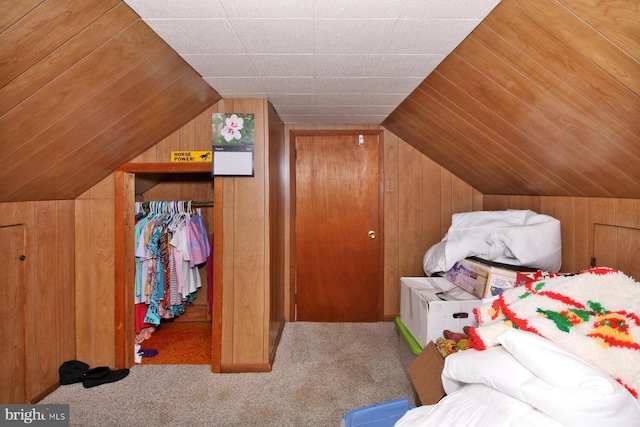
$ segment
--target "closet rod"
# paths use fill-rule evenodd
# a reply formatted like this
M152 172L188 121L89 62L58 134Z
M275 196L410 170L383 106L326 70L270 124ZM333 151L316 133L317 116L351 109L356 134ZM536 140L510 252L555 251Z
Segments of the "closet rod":
M192 207L193 206L213 206L214 202L213 200L200 200L196 201L192 200L169 200L163 201L153 200L154 203L155 202L161 202L159 203L165 202L169 203L170 202L182 201L187 202L191 202ZM147 203L152 202L152 201L148 201L144 200L146 201L142 201L139 203Z

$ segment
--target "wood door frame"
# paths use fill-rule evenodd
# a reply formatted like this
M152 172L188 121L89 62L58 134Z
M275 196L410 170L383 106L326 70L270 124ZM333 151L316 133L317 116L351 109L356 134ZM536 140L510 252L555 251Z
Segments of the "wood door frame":
M129 217L131 212L127 198L126 173L211 173L212 166L210 162L192 163L129 163L121 165L115 172L115 218L114 222L115 234L115 251L116 257L114 261L115 277L115 356L116 368L130 368L134 363L133 351L135 334L133 314L134 310L134 301L133 297L134 281L133 251L129 238L133 224L133 217ZM212 352L211 371L215 373L221 372L222 337L223 255L222 201L223 191L221 178L212 178L214 187L214 242L213 246L214 260L214 276L212 322ZM129 254L131 259L127 259Z
M378 300L378 320L384 320L384 143L382 130L363 130L290 130L289 136L290 164L290 234L290 245L289 316L289 321L295 321L296 305L295 297L296 293L296 234L296 208L297 204L296 191L296 138L300 136L329 136L374 135L378 137L378 191L379 195L378 202L378 227L379 231L377 234L380 239L379 248Z

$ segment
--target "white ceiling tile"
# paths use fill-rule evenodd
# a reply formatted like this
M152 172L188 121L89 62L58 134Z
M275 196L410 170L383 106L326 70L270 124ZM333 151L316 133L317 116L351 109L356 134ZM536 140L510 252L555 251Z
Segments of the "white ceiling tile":
M215 19L213 20L151 20L145 21L149 26L179 54L235 54L244 52L243 46L237 38L228 21L224 19Z
M279 115L312 115L316 114L315 106L311 105L281 105L276 108Z
M288 93L284 94L272 94L269 98L273 106L288 105L309 105L315 103L315 95L311 94L293 94Z
M315 77L362 77L373 76L380 59L381 55L361 55L354 54L350 55L315 55Z
M402 16L403 18L414 19L483 19L501 0L449 0L445 1L439 0L408 0Z
M259 78L268 93L286 93L293 94L297 93L302 94L310 94L314 92L313 78L296 77L288 78L264 77L266 78Z
M380 19L370 20L358 19L315 19L315 54L378 54L383 52L398 20Z
M351 0L347 1L343 0L315 0L314 5L314 18L355 18L359 19L382 18L399 18L402 12L406 0Z
M124 0L137 14L145 19L172 19L195 18L203 19L206 18L226 18L227 16L219 1L215 0L204 1L200 0Z
M315 114L323 116L334 115L351 115L355 107L354 105L329 105L321 106L323 105L318 105L314 107L315 109Z
M367 85L364 92L371 93L406 93L408 94L414 90L424 79L420 78L371 78L367 80Z
M274 18L281 19L304 18L313 18L313 0L245 0L241 1L235 0L220 0L221 3L229 18Z
M478 20L400 20L386 48L385 53L390 54L442 54L447 55L476 27L479 22Z
M279 114L288 115L296 114L301 115L319 115L323 116L334 115L350 115L354 109L354 106L324 106L304 105L290 106L284 105L286 106L279 106L277 110Z
M319 115L309 116L306 121L310 123L325 123L329 124L344 123L349 123L349 117L351 116L345 115L329 115L325 116Z
M409 93L363 93L358 101L359 105L397 105L401 103L406 97Z
M314 80L315 86L315 93L322 94L358 93L363 91L363 90L369 82L369 78L317 78Z
M310 54L292 55L270 54L256 54L250 56L251 61L254 65L259 77L313 77L314 73L314 57Z
M285 115L278 113L279 116L284 123L314 123L314 116L310 115Z
M197 55L187 54L182 56L202 77L255 77L256 71L247 55L242 54L232 55Z
M314 52L313 35L313 19L289 19L285 20L269 19L231 19L231 24L247 53L254 54L310 54Z
M394 110L396 106L392 105L358 105L354 110L354 114L363 115L371 115L386 116L390 114Z
M327 94L315 94L315 105L356 105L360 99L361 95L360 93L331 93Z
M424 78L429 75L446 56L442 54L435 54L433 55L383 55L375 73L375 77L420 77Z
M387 116L365 115L354 114L348 118L347 123L352 124L380 124L385 120Z
M220 95L232 93L237 94L247 93L258 94L262 94L266 95L267 93L258 78L230 78L206 77L203 79L208 82Z

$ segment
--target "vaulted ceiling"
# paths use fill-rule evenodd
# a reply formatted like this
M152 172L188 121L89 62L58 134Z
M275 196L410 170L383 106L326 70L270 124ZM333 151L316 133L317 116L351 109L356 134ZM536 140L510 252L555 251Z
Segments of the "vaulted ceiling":
M640 1L549 0L503 0L496 8L384 122L384 126L485 194L516 194L640 198Z
M640 198L640 1L608 0L503 0L451 54L447 56L381 124L484 194L518 194ZM143 152L222 98L215 88L215 79L205 80L122 0L26 0L16 1L0 0L0 201L72 199L89 189L119 166Z

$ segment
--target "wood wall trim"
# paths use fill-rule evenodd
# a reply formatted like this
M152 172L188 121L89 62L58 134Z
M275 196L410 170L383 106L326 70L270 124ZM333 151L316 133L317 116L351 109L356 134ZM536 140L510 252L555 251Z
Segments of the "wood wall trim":
M118 171L114 173L115 187L114 232L115 232L114 251L116 255L114 259L114 277L115 295L114 299L115 309L115 368L119 369L132 367L126 362L126 342L124 328L126 324L126 300L125 298L126 292L124 288L126 283L125 264L125 233L126 223L122 212L124 212L125 197L124 172Z
M236 373L259 372L271 372L271 365L268 363L262 363L248 364L236 363L234 364L225 364L221 365L221 373Z
M193 173L212 172L212 162L205 162L183 163L175 162L177 163L126 163L120 166L117 170L121 172L142 173Z
M224 239L223 214L223 189L224 178L214 178L214 240L213 244L214 268L214 281L213 296L212 319L212 351L211 370L214 374L222 372L221 368L222 350L222 320L223 298L223 269L224 265L223 258Z
M325 130L303 129L298 129L294 130L290 130L290 140L294 141L296 137L301 136L331 136L352 135L356 135L360 134L365 135L380 135L380 139L383 131L379 130L367 130L363 129L359 130Z

